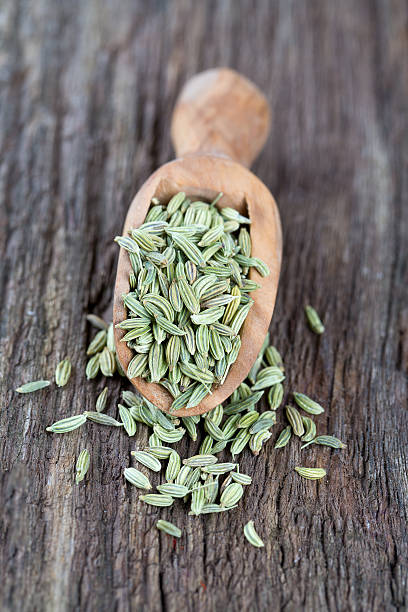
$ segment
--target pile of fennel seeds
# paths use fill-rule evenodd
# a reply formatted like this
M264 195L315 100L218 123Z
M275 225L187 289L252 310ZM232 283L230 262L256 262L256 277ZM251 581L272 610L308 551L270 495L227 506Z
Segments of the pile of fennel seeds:
M163 413L147 400L133 391L123 390L121 403L117 406L118 413L115 417L104 413L110 404L106 386L97 398L94 410L63 419L46 429L51 432L65 433L82 426L87 422L108 426L123 427L127 435L133 438L138 432L141 425L147 426L151 432L146 445L135 447L131 454L133 465L125 469L124 477L130 484L143 491L140 501L159 508L171 506L180 499L189 505L189 514L195 516L229 511L235 509L252 479L250 475L241 473L238 458L248 447L255 456L259 454L263 446L273 435L271 430L276 422L277 411L283 403L285 370L282 358L277 349L271 345L268 333L257 358L246 379L226 402L204 415L180 418ZM322 406L302 393L293 392L293 399L297 407L288 404L284 410L289 423L277 437L274 448L280 449L297 438L305 442L301 449L312 444L322 445L337 449L343 448L344 444L335 436L319 435L313 417L325 412ZM182 459L175 446L185 435L200 443L193 456ZM97 341L99 360L107 347L110 326L94 315L88 315L88 320L98 328L103 328L106 334ZM91 459L89 452L84 448L78 456L76 468L76 483L80 482L85 478ZM327 474L323 468L296 466L295 471L306 480L319 480ZM256 531L252 520L244 526L244 536L253 546L264 547L263 542ZM156 523L157 528L174 537L181 537L181 529L162 519ZM262 397L267 399L268 409L260 412ZM160 475L161 483L153 488L152 480ZM91 341L92 353L96 347L95 338ZM224 450L224 456L218 457Z
M118 325L125 333L122 340L134 352L126 373L129 379L140 376L150 382L158 383L168 390L173 397L172 412L197 406L211 391L212 385L222 385L241 348L240 330L253 304L250 292L261 286L247 277L252 266L263 277L270 273L264 261L251 256L251 238L247 228L250 220L231 207L218 208L217 203L223 194L219 194L213 202L191 201L183 191L173 196L165 207L155 197L141 227L130 230L128 236L115 237L115 241L128 252L132 269L129 278L130 292L122 298L127 311L127 318Z

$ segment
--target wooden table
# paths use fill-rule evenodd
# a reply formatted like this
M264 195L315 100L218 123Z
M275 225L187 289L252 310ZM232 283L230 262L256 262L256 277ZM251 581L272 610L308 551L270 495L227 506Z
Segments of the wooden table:
M108 611L401 610L407 608L407 387L408 343L407 259L408 213L408 10L403 0L217 1L153 1L4 0L1 6L0 206L1 384L1 609L8 611ZM173 156L168 127L176 96L186 79L201 69L227 64L249 76L266 93L273 111L272 135L253 169L278 199L284 230L284 257L280 287L271 333L287 365L286 391L302 390L323 403L327 411L317 419L319 431L335 434L348 443L344 452L312 447L301 452L297 443L277 452L272 445L285 420L281 409L273 438L258 458L244 452L240 467L255 478L237 512L200 518L188 517L182 504L162 512L144 506L122 477L129 462L129 451L147 440L146 428L132 442L120 431L91 425L65 436L45 434L45 427L59 418L91 408L105 381L84 380L84 352L92 333L84 317L90 311L109 316L118 250L112 238L119 233L132 195L155 168ZM53 375L55 364L69 354L76 369L68 386L21 397L13 391L22 382ZM87 482L73 486L73 464L84 444L91 450L92 464ZM310 301L324 317L326 332L319 340L305 325L303 306ZM318 484L300 479L292 469L302 463L327 467L329 477ZM185 536L175 544L153 526L160 515L184 527ZM253 549L243 539L242 526L254 517L267 548ZM121 381L109 380L111 404L119 400ZM196 446L183 442L181 449L185 455Z

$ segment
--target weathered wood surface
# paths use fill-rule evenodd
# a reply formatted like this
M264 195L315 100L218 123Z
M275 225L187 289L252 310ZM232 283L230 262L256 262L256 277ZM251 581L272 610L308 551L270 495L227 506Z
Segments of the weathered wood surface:
M137 610L401 610L407 608L407 391L408 341L407 272L408 49L407 4L399 0L289 1L153 1L4 0L1 4L0 108L1 404L1 609L6 611ZM257 459L245 453L241 465L255 480L238 511L210 518L188 518L182 506L160 512L143 507L121 477L134 444L120 432L91 426L65 436L47 435L44 428L55 420L90 407L104 382L83 382L84 350L91 333L84 322L87 311L109 312L118 251L111 239L120 231L130 199L149 174L172 156L169 132L171 110L180 87L196 71L224 64L244 72L266 93L274 113L271 136L254 169L278 199L284 228L284 263L271 332L289 367L286 388L302 390L321 400L328 409L318 420L320 431L338 434L349 446L342 452L311 448L301 454L297 443L278 453L270 443ZM56 362L68 353L76 371L67 389L43 391L23 398L12 391L21 382L53 374ZM84 443L93 452L90 479L85 485L73 487L73 462ZM302 308L309 299L324 316L327 330L320 341L306 329ZM159 514L184 526L186 536L176 545L153 528ZM328 478L319 484L302 481L293 471L294 465L327 465ZM255 550L243 542L242 525L255 516L267 549ZM120 382L110 381L111 397L118 397Z

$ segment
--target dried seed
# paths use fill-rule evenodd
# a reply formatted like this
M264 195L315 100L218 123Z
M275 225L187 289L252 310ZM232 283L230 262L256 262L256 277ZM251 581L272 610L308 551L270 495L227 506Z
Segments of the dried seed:
M100 317L96 315L92 314L88 314L86 317L89 323L95 327L100 329L102 330L106 330L108 326L108 324Z
M166 470L165 477L168 482L171 482L175 480L180 470L181 466L181 460L179 454L173 450L169 457L168 464Z
M252 425L258 420L260 416L258 412L254 410L247 412L246 414L241 417L237 424L237 428L248 428ZM255 432L250 432L253 433Z
M318 436L301 447L302 449L311 444L317 444L331 447L337 449L341 449L347 447L342 441L335 437L330 435L322 435Z
M96 411L99 412L103 412L106 406L107 401L108 389L106 386L98 396L96 402ZM125 392L123 392L122 394L122 398L123 396Z
M99 362L99 366L101 371L104 376L112 376L116 369L116 363L115 354L106 347L101 351Z
M83 449L80 453L77 459L76 466L76 477L75 479L77 484L83 480L84 480L86 474L89 468L90 462L90 455L88 449Z
M251 519L244 527L244 534L249 543L255 547L264 547L264 544L262 540L256 532L254 527L254 523Z
M251 434L249 434L247 430L243 429L243 430L239 431L236 437L232 443L230 449L232 456L234 457L242 452L242 451L251 439Z
M295 467L295 471L301 476L306 479L314 480L322 478L326 475L326 471L324 469L320 468Z
M273 386L269 389L268 396L268 402L271 410L277 410L281 404L283 399L284 391L283 385L281 383L277 383L277 384Z
M150 490L152 487L148 478L141 472L135 468L129 467L124 470L124 476L127 481L138 488L143 489Z
M284 371L284 366L282 358L278 350L273 346L268 346L265 352L265 359L269 366L273 366L277 367L282 370L283 373Z
M219 463L212 465L207 466L202 468L202 471L206 473L211 474L221 475L227 473L231 471L235 468L237 464L235 463L230 463L226 462L224 463Z
M119 427L123 425L123 424L119 422L111 416L101 413L94 411L86 411L83 413L87 420L89 420L99 424L110 426L115 426Z
M184 436L185 430L184 428L178 428L171 431L168 431L158 424L155 424L153 428L157 436L164 442L170 443L174 443L180 441L183 436Z
M135 459L137 461L149 469L156 472L160 471L162 466L159 460L147 451L132 451L131 454Z
M212 455L201 454L203 455L196 455L189 458L183 460L183 464L192 467L205 467L217 463L218 459Z
M174 498L181 498L188 494L189 490L185 485L183 485L172 483L165 483L157 486L157 490L162 494L169 495Z
M96 353L98 354L93 355L89 360L86 367L86 376L88 380L92 379L96 377L99 371L100 367L100 353Z
M241 498L243 494L244 490L241 484L237 483L238 482L233 482L225 488L220 498L220 503L221 507L230 507L236 505Z
M75 430L86 422L86 415L82 414L77 415L65 418L54 423L50 426L46 428L46 431L57 433L66 433Z
M305 312L310 329L315 333L319 335L323 334L325 330L324 326L320 318L315 309L312 306L308 305L305 308Z
M263 369L258 373L255 384L251 387L253 391L270 387L275 385L283 381L285 377L281 370L279 368L272 366Z
M301 437L304 433L304 427L301 415L295 407L288 405L286 407L286 415L295 435Z
M281 448L285 447L288 443L291 437L292 429L290 425L283 429L278 438L275 444L275 449L277 448Z
M293 394L296 404L301 408L310 414L318 415L324 412L324 408L319 404L311 399L307 396L301 393L295 392Z
M273 426L276 422L276 411L266 411L261 414L254 424L250 427L249 432L253 434L266 430Z
M205 491L203 487L200 487L193 490L191 495L191 499L190 514L197 516L202 513L201 512L205 504Z
M150 446L144 449L147 453L160 460L165 460L169 458L173 451L173 449L169 447L162 445L156 445L158 441L162 444L160 440L151 439L153 438L151 437L156 435L154 434L151 435L149 441ZM154 441L155 445L152 445Z
M62 387L66 385L70 377L72 368L70 360L67 358L58 363L55 373L55 382L58 387Z
M174 500L171 496L162 494L149 494L138 497L139 499L147 504L154 506L161 507L167 507L172 505Z
M311 418L308 417L302 416L302 421L304 425L305 429L305 433L301 438L301 440L305 442L309 442L313 440L316 436L316 425Z
M246 474L241 473L232 471L230 474L231 479L236 482L242 485L250 485L252 482L252 477Z
M101 351L106 345L107 336L107 332L104 328L103 330L99 331L93 339L89 345L86 354L89 356L93 355Z
M23 384L23 385L16 389L16 392L21 393L30 393L47 387L50 385L50 381L43 380L39 380Z
M183 465L180 470L175 480L175 483L178 484L185 485L188 477L192 471L192 468L187 465Z
M268 431L264 430L252 435L249 443L249 447L254 455L258 455L262 448L262 445L273 435Z
M125 430L130 438L135 435L137 428L136 423L129 411L124 405L118 404L119 414Z
M157 521L156 526L160 531L162 531L168 535L178 538L180 538L182 534L181 530L170 522L161 519Z
M148 362L148 356L144 354L136 354L129 363L127 371L127 377L131 380L136 377L140 376L145 369Z

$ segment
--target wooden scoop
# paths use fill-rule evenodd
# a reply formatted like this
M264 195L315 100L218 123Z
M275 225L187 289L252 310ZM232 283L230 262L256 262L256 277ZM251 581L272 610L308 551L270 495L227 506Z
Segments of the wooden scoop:
M282 241L279 214L274 198L264 184L244 166L250 165L263 146L269 131L269 108L265 98L256 86L235 71L228 69L212 69L196 75L183 88L173 114L171 130L173 144L178 158L164 165L151 175L132 200L122 233L127 236L129 228L136 228L143 223L153 197L157 197L165 205L176 192L183 191L192 199L212 200L220 191L224 194L217 206L231 206L251 219L252 256L262 258L270 268L270 276L263 278L251 267L250 278L261 284L261 288L251 293L254 303L241 330L242 345L237 360L232 366L223 384L216 388L196 408L177 410L177 416L184 416L205 413L224 401L246 377L257 356L269 327L275 303L281 262ZM121 248L119 258L114 298L113 320L115 325L127 317L121 295L129 292L129 274L131 267L127 252ZM161 409L168 412L173 400L169 392L157 383L150 383L139 377L130 380L140 393ZM118 358L125 372L134 353L120 340L126 332L115 327L115 339Z

